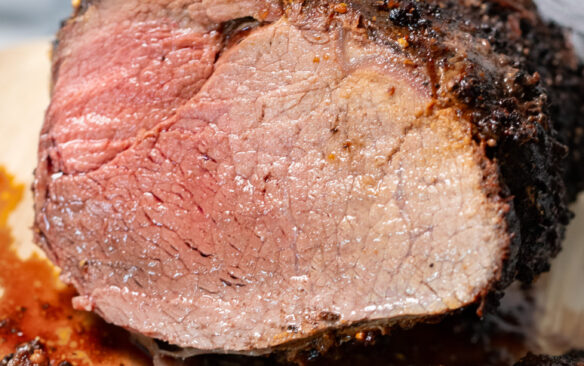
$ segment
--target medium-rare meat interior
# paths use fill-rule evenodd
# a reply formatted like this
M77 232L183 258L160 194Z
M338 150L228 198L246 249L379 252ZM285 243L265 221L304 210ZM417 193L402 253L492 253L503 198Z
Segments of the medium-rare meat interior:
M578 190L580 170L577 117L549 107L548 99L560 94L577 105L581 97L568 91L583 89L578 67L559 30L547 26L536 16L531 2L451 0L447 1L301 1L101 0L84 2L60 31L54 51L52 100L41 135L35 180L36 240L63 271L63 278L79 290L74 307L95 311L111 323L198 352L262 353L280 347L301 347L312 338L328 333L353 335L361 330L431 319L482 300L518 278L528 281L547 267L549 258L556 253L570 216L565 203ZM536 39L547 39L553 52L544 53Z

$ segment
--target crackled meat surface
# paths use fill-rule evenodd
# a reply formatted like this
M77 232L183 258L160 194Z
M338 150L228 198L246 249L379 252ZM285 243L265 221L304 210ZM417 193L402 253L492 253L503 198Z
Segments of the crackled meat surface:
M507 103L522 124L516 127L512 119L498 121L509 131L482 126L477 118L489 118L489 105L473 105L467 98L475 73L493 85L516 66L492 67L496 54L457 28L446 41L438 28L422 40L427 24L417 30L406 22L436 15L436 8L419 9L407 2L391 8L358 1L341 4L324 1L295 2L261 1L128 1L102 0L84 4L61 30L53 57L53 95L41 135L35 185L37 241L81 294L73 301L76 308L96 311L108 321L139 333L203 352L236 352L259 353L284 345L298 345L327 332L345 333L436 316L468 305L504 285L524 266L527 276L541 268L557 246L566 220L561 172L555 159L566 151L552 136L549 119L529 117L538 104L526 111ZM513 170L525 187L535 180L530 199L521 200L506 172ZM520 233L526 220L542 223L527 241ZM538 240L548 243L531 252L523 247ZM519 249L530 255L517 265ZM455 43L456 51L472 55L462 59L449 45ZM539 83L527 77L518 85ZM524 166L542 160L535 169Z

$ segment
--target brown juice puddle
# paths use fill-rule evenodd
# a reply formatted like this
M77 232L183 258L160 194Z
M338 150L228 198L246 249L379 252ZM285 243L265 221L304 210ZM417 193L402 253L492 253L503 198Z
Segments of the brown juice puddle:
M94 314L74 310L71 305L71 298L76 295L75 290L60 283L53 267L48 261L35 255L26 260L21 260L11 246L13 240L7 222L8 217L23 197L24 185L15 183L14 179L0 166L0 288L5 289L0 299L0 360L5 356L14 352L18 345L32 340L38 337L45 346L52 365L58 365L65 360L74 365L151 365L152 361L129 341L129 334L125 331L107 324Z

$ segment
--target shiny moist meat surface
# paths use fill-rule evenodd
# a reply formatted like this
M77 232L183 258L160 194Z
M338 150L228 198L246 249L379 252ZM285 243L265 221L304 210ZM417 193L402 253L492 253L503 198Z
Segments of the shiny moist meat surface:
M513 111L533 125L537 134L509 140L506 129L479 129L475 117L489 112L465 99L467 76L481 75L496 86L495 52L477 47L466 31L457 27L448 40L438 29L424 41L418 39L422 31L406 23L436 16L436 8L419 9L406 2L387 9L388 4L254 1L127 1L103 0L84 5L61 31L54 56L53 97L41 135L35 185L37 239L52 260L63 269L63 277L81 292L74 306L95 311L114 324L200 352L262 352L286 344L300 345L311 338L332 330L352 334L361 329L430 318L469 305L515 277L517 250L522 249L521 224L531 207L513 202L504 168L510 166L529 183L538 172L523 171L526 160L514 165L508 152L518 151L516 158L544 159L543 168L553 163L553 156L542 158L549 149L563 150L552 137L548 120L529 120L529 109ZM554 246L561 235L564 212L560 171L551 169L535 189L534 206L545 198L550 210L536 213L548 220ZM556 183L561 189L554 195L546 191ZM537 253L544 261L551 253L546 249ZM380 25L375 24L377 15L386 17Z

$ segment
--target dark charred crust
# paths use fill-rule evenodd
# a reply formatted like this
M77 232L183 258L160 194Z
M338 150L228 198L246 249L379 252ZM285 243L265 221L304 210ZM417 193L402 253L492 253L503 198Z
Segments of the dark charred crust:
M584 150L583 123L579 120L584 110L584 80L582 66L577 64L570 46L559 28L545 23L537 15L532 1L511 2L502 0L494 1L456 0L423 2L399 0L370 1L354 0L346 2L373 41L390 47L418 65L425 65L437 107L455 107L463 117L471 122L473 139L486 150L484 154L498 168L485 170L485 176L498 176L499 182L486 181L484 187L488 195L493 196L493 191L512 207L506 214L512 242L500 281L493 287L503 288L516 278L528 283L538 274L549 269L549 259L558 253L565 228L571 217L567 205L583 187L584 171L581 154ZM305 1L304 5L307 16L317 10L322 13L329 3L324 1ZM407 40L407 47L399 47L402 38Z
M90 6L99 1L100 0L81 0L78 6L74 8L74 17L76 17L82 15L88 10Z
M580 125L578 112L561 115L553 107L568 100L573 105L582 105L584 94L575 90L565 91L569 84L553 81L555 74L560 79L571 79L571 83L582 86L581 67L576 67L569 46L557 28L543 23L535 14L535 7L528 1L512 6L503 1L473 5L464 17L472 20L471 32L477 36L477 42L488 42L492 50L490 57L498 58L497 71L490 75L491 84L481 82L481 74L488 75L488 70L477 70L459 84L461 95L471 95L464 103L473 110L471 120L475 126L473 132L475 139L482 142L494 139L495 145L487 149L489 156L498 163L501 174L501 183L509 189L508 197L512 197L520 223L521 246L519 251L516 278L529 283L538 273L549 270L549 258L556 255L559 250L565 227L571 217L566 205L566 186L569 199L574 199L581 181L580 177L571 176L574 164L579 167L579 147L570 140ZM548 59L552 53L566 56L566 64ZM507 279L503 278L503 285L513 278L506 273ZM507 273L513 270L508 266ZM572 155L565 159L568 152Z
M530 353L519 362L514 365L516 366L580 366L584 365L584 351L580 350L580 351L573 350L561 356L534 355Z
M98 2L100 0L80 0L78 4L74 3L72 9L72 13L70 17L61 21L59 29L63 29L67 24L71 20L83 15L89 8L93 4ZM60 38L58 35L52 42L52 52L54 53L58 49Z
M44 366L49 366L51 363L45 346L39 337L33 340L17 346L15 352L4 357L0 362L0 366L25 366L29 365Z

